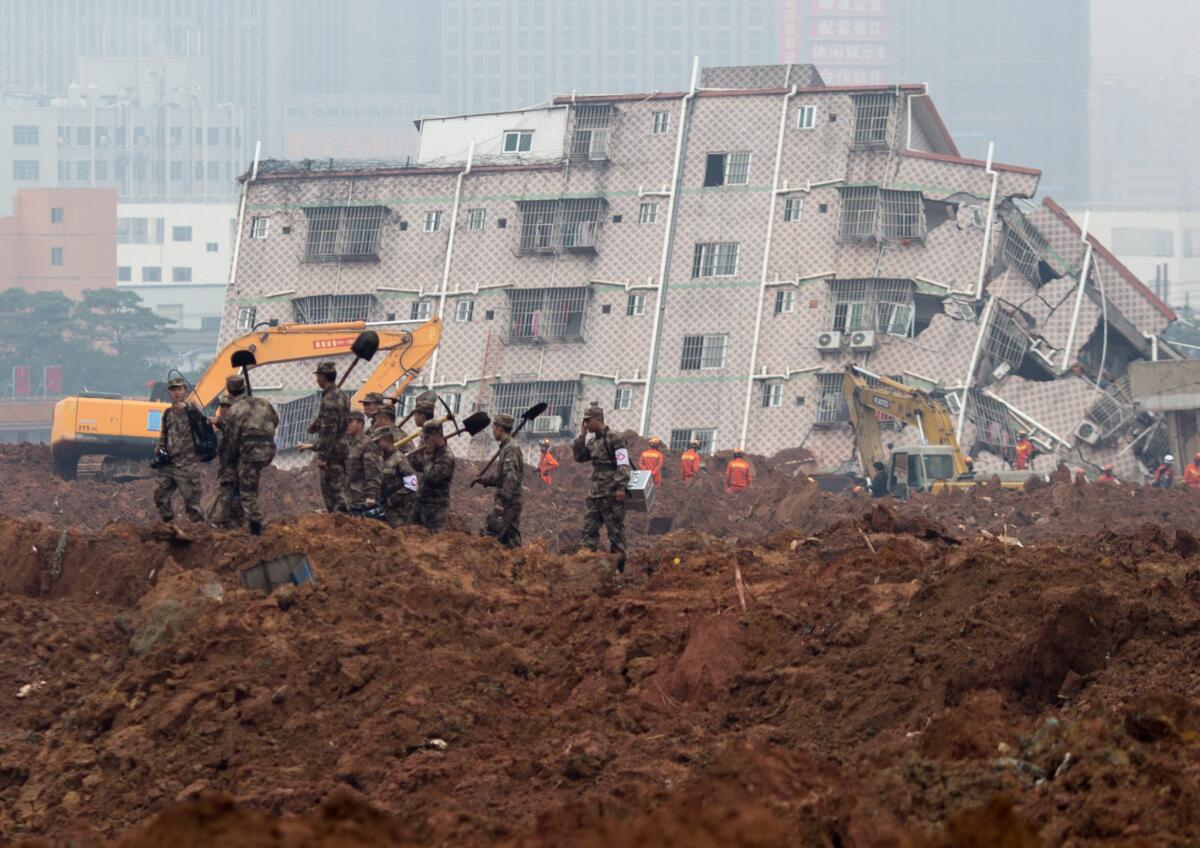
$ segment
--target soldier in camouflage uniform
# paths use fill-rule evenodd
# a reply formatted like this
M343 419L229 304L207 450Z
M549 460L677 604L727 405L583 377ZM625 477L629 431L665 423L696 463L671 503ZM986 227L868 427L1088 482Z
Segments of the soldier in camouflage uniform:
M203 415L195 402L185 401L187 386L182 378L176 377L167 382L171 404L162 414L157 449L167 461L156 469L158 480L153 498L163 522L173 521L172 495L177 488L183 500L188 519L197 522L204 521L200 508L201 495L200 470L188 412Z
M375 505L379 495L380 479L382 460L380 450L374 441L364 433L365 418L363 412L353 411L349 413L347 434L348 450L346 466L347 486L351 509L360 511Z
M237 484L237 457L233 450L234 444L229 432L227 416L234 400L227 392L223 392L218 399L218 413L212 422L220 434L220 442L218 452L218 496L210 516L210 521L214 526L225 528L241 526L245 518L241 499Z
M241 375L234 375L226 379L227 391L234 400L226 416L226 433L231 442L229 450L236 462L237 474L237 486L252 535L260 535L262 531L262 513L258 500L259 480L263 469L272 463L276 451L274 439L279 417L272 405L265 399L250 396L245 393L245 381Z
M524 468L524 460L521 450L511 436L515 420L510 414L498 413L492 418L492 436L499 445L499 454L491 474L476 481L482 486L495 488L494 508L487 518L481 535L493 537L501 544L511 549L521 546L521 536L519 527L522 504L522 491Z
M349 411L349 400L336 384L336 367L332 361L322 361L315 371L318 386L323 392L316 417L308 428L308 433L317 435L314 442L301 448L315 451L320 475L322 495L328 512L346 512L348 508L348 498L346 482L346 463L348 452L346 433Z
M405 454L396 449L394 445L399 435L396 428L375 430L374 438L383 456L380 489L380 503L385 507L387 523L394 528L412 523L418 483L416 473Z
M628 449L623 438L610 430L605 424L602 409L590 406L585 412L580 434L573 444L574 459L580 463L591 462L593 469L584 520L582 545L594 551L598 549L601 524L606 527L611 551L618 555L617 568L623 573L626 558L625 513L624 503L631 472Z
M416 427L418 432L422 431L425 424L434 419L435 411L435 403L431 400L424 399L416 402L413 413L412 419ZM400 449L406 453L411 453L413 449L411 441ZM402 440L406 434L401 427L398 431L397 441Z
M368 435L372 438L377 430L390 430L395 428L395 413L394 408L387 406L383 406L374 412L370 419L370 426Z
M422 447L409 456L412 466L418 474L419 480L416 502L416 521L429 530L435 532L444 528L448 520L450 489L455 469L455 459L448 449L441 425L429 420L422 428Z

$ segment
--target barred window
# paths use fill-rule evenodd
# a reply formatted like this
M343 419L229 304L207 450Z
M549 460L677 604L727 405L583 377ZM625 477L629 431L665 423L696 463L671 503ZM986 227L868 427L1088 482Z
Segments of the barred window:
M578 385L577 381L532 381L530 382L498 383L493 386L489 412L493 417L498 413L507 413L517 419L530 407L543 401L549 406L542 417L557 417L561 419L561 432L571 430ZM531 427L525 432L533 432Z
M556 341L583 341L583 322L588 290L585 286L569 288L527 289L508 290L510 313L508 340L514 342Z
M821 425L835 425L849 420L848 408L845 398L843 374L837 373L829 374L823 373L817 375L818 381L818 389L816 413L816 424Z
M700 370L719 369L724 367L727 336L719 334L684 336L683 340L680 370Z
M1005 461L1012 462L1015 457L1014 425L1008 407L998 400L977 389L972 389L967 393L965 414L966 418L971 421L976 430L976 443Z
M996 362L1006 362L1014 369L1018 368L1030 344L1029 337L1014 315L1009 310L999 307L994 310L990 320L984 345L985 353Z
M910 336L913 328L914 298L915 287L911 280L887 278L865 279L831 279L828 324L831 330L849 332L871 329L896 336Z
M309 440L307 428L316 415L321 396L320 391L309 395L279 404L276 408L279 420L275 436L276 449L282 450L294 447Z
M572 138L570 158L575 161L597 161L606 159L607 155L612 109L610 104L576 106L575 114L575 125Z
M373 295L358 294L354 295L318 295L292 299L293 315L295 323L309 324L338 323L369 320L375 308L376 300Z
M1018 211L1005 218L1005 236L1003 250L1003 257L1007 265L1015 269L1034 286L1040 288L1043 284L1039 270L1039 255L1048 249L1048 241Z
M750 152L732 152L728 153L712 153L707 155L704 184L705 187L714 187L726 185L743 185L748 183L748 174L751 156Z
M305 208L305 213L308 225L305 260L315 262L346 260L373 260L378 258L377 251L379 231L386 210L384 206L329 206Z
M854 145L858 147L876 148L888 146L888 133L893 97L890 93L857 95L853 97L855 109Z
M562 201L560 205L561 223L559 242L564 249L571 250L594 249L600 214L604 201L599 198L582 198Z
M843 332L851 332L870 328L870 307L873 292L870 280L839 280L829 280L830 292L830 310L828 323L831 330Z
M554 227L557 214L557 201L518 201L518 210L520 218L520 225L518 229L520 237L518 253L554 252L555 248L554 237Z
M596 245L596 238L605 202L603 198L575 198L566 200L518 201L518 210L520 221L517 254L555 253L561 250L577 252L593 252Z
M1087 413L1087 417L1097 424L1103 439L1109 438L1121 429L1134 415L1133 400L1129 378L1125 375L1108 386L1102 396Z
M688 450L690 441L694 440L698 442L697 451L703 455L710 455L714 452L715 436L715 429L671 429L669 443L672 451L682 452Z
M739 244L735 243L699 243L695 245L692 278L720 276L732 276L736 274Z
M858 241L875 238L876 226L878 203L878 188L873 186L840 188L841 214L839 236L840 241Z
M926 229L922 192L916 191L880 190L880 198L882 218L883 239L891 241L923 241Z

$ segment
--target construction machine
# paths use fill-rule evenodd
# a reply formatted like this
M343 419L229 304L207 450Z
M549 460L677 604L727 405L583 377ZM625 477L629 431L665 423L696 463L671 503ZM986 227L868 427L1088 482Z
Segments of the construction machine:
M944 404L922 391L850 364L844 373L844 394L855 439L855 451L864 475L870 475L876 461L883 462L887 470L888 492L897 497L905 497L912 491L934 492L975 486L986 478L982 475L977 479L968 466L967 458L959 447L951 414ZM883 445L880 415L892 418L916 428L922 444L895 448L889 458ZM1021 488L1031 475L1028 471L987 475L986 480L998 477L1003 488Z
M114 394L87 392L58 401L53 414L51 445L55 471L66 479L100 479L114 481L145 476L159 436L162 414L169 404L153 400L126 399ZM268 324L235 339L223 348L187 395L201 407L207 409L224 389L226 378L240 370L237 362L252 361L258 366L351 353L356 340L370 325L361 321L323 324ZM398 397L417 375L440 343L442 323L437 317L411 331L379 328L377 349L389 352L353 397L356 404L368 392L376 391Z

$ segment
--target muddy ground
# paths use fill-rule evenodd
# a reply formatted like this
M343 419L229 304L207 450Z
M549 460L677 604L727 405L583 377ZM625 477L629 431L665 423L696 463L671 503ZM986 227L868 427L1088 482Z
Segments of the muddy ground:
M690 490L668 478L653 516L630 519L635 552L626 579L615 579L604 556L570 551L585 475L567 462L549 493L529 480L525 548L513 554L461 531L433 536L348 517L315 515L316 485L308 471L271 474L270 525L264 538L183 525L173 532L150 521L149 484L61 483L50 478L44 449L0 450L0 839L40 845L439 845L903 846L1188 845L1200 843L1200 543L1193 534L1200 507L1194 493L1058 484L883 503L825 494L794 473L796 463L758 459L759 483L740 498L721 495L717 469ZM291 551L309 555L317 581L265 595L240 588L240 569ZM473 532L487 498L477 490L456 502L455 520Z

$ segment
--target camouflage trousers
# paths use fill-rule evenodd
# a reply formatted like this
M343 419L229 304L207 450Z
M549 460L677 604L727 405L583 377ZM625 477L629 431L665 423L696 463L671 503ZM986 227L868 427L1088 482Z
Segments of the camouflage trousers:
M272 441L246 443L242 446L238 461L236 485L247 521L260 523L264 520L258 498L259 492L259 482L263 469L270 465L274 458L276 450Z
M448 519L449 503L441 501L423 501L418 500L415 505L415 523L419 524L432 532L437 532L445 529Z
M196 462L184 464L171 464L157 469L158 480L154 494L154 500L163 521L172 521L174 516L172 497L177 488L183 500L186 514L191 521L204 521L200 508L201 497L200 470Z
M619 555L618 568L624 569L626 546L625 519L625 509L624 504L611 497L605 498L588 498L584 518L582 536L582 546L594 551L599 547L601 525L606 528L611 552Z
M393 529L413 524L413 515L415 503L415 497L411 495L391 498L386 507L386 521Z
M508 548L515 548L520 546L522 542L519 525L522 508L520 501L513 503L508 503L497 498L494 508L487 516L481 535L494 538L502 545Z
M347 484L346 463L346 457L343 453L332 455L318 455L321 490L327 512L347 512L349 507L349 497Z
M218 476L218 495L216 500L212 505L208 519L215 526L223 528L232 528L241 526L245 521L245 516L238 483L236 466L220 469Z

